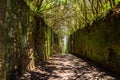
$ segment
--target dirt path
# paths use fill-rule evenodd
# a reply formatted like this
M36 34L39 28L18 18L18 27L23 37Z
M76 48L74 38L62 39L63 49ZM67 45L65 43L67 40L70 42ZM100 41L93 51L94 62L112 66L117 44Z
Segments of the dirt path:
M52 57L44 64L41 65L43 66L40 66L36 67L36 69L24 75L21 80L119 80L119 79L115 77L112 74L111 76L108 72L104 72L106 71L99 69L101 68L96 67L81 59L69 54L65 55L56 55Z

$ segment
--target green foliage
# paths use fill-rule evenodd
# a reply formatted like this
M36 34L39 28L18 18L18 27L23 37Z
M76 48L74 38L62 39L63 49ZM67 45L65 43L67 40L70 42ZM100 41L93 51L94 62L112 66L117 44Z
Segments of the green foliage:
M44 17L46 23L53 28L55 28L55 31L58 32L60 31L57 29L61 29L59 27L63 26L67 26L65 27L68 28L69 32L67 33L71 33L75 31L80 28L84 27L87 24L85 23L90 23L93 21L91 20L100 19L98 18L102 16L100 15L104 15L106 12L107 11L108 11L112 6L113 8L114 2L112 2L108 0L68 0L70 1L66 0L40 0L42 4L39 7L38 4L39 0L25 0L27 4L31 9L34 13L37 13L37 15ZM119 2L120 2L120 0L115 0L115 3L115 4ZM60 32L61 34L61 31Z
M66 3L68 1L66 0L60 0L63 2L61 3Z
M50 9L51 5L50 7L50 4L48 4L46 5L41 7L39 11L39 12L43 12L42 11Z
M104 11L108 11L111 7L110 8L110 3L108 1L104 6Z
M120 1L120 0L115 0L115 2L117 5Z
M66 3L68 1L66 0L59 0L59 2Z

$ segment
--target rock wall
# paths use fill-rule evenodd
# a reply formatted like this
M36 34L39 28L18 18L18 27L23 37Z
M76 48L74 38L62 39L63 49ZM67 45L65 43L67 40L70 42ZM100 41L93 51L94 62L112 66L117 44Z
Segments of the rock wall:
M27 71L30 70L34 69L36 64L38 64L38 62L47 58L55 52L54 49L57 47L55 47L57 43L53 43L57 41L57 36L48 26L47 28L46 24L44 28L44 19L41 18L36 16L29 8L24 1L25 0L4 0L0 0L0 8L1 6L0 15L0 54L0 80L14 80L18 79L19 75L21 75ZM50 50L51 49L52 49L54 50ZM40 45L39 43L40 41ZM38 55L39 53L39 57ZM41 55L42 54L44 55ZM43 56L45 57L42 57Z
M70 36L69 41L71 44L67 45L69 46L69 52L73 54L78 55L82 57L86 58L93 61L94 62L105 68L110 70L120 75L120 44L120 9L119 7L115 7L117 8L111 10L107 13L105 17L103 17L98 20L93 21L93 24L90 26L86 26L85 28L81 29L80 29L75 32Z
M7 26L6 33L6 44L7 42L6 48L7 46L6 59L7 75L7 80L14 80L16 79L18 75L22 75L26 70L30 70L34 68L34 62L33 58L34 52L34 43L32 39L32 30L33 30L32 28L34 24L34 21L32 20L33 16L32 13L29 8L23 0L7 0L6 3L6 12L5 10L6 16L5 15L6 23L6 28Z
M5 32L6 28L5 30L5 13L6 7L5 0L1 1L3 0L0 0L0 9L1 7L0 14L0 80L6 80L6 67L5 62L6 64L5 59L6 51L6 47L5 44L6 46L5 35L6 35Z
M49 58L51 55L56 53L57 49L58 41L58 37L57 36L50 27L47 26L43 18L41 17L36 17L36 26L34 30L34 35L35 43L35 47L37 52L36 57L38 58L37 62L43 61Z

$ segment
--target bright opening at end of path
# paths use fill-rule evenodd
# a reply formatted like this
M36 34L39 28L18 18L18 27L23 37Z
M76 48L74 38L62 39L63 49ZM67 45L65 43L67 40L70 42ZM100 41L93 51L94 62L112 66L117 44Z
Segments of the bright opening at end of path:
M62 53L65 54L67 53L67 36L64 36L63 41L63 49Z

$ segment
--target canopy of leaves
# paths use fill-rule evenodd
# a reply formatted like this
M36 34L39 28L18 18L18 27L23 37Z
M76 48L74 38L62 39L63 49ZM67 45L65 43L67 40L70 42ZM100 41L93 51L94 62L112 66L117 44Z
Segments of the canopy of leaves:
M54 31L55 31L61 35L61 36L66 34L67 35L68 35L80 28L84 27L87 23L88 25L92 24L93 20L99 19L101 17L105 15L106 11L107 11L111 8L113 8L119 1L120 3L120 0L25 0L28 5L29 7L30 5L31 10L37 14L43 17L44 17L45 20L48 26L52 27Z

